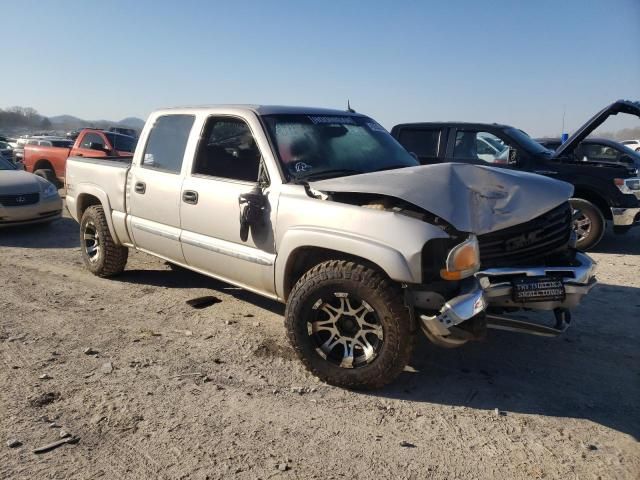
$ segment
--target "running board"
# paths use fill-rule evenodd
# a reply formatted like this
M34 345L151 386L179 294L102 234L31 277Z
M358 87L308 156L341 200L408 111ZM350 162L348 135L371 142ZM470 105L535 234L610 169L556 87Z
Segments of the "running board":
M562 328L560 329L550 327L525 321L513 319L508 317L488 314L486 317L487 321L487 327L493 329L524 333L540 336L551 337L557 336L565 332L568 327L567 323L562 322Z

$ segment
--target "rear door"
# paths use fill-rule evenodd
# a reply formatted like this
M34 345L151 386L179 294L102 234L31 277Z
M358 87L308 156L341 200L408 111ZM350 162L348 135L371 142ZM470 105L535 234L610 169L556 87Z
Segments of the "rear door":
M268 187L263 187L265 204L264 215L265 223L250 230L245 238L241 235L240 220L240 196L257 190L260 166L262 156L251 128L245 120L236 116L214 115L206 119L191 171L186 174L182 189L180 208L182 231L181 238L183 251L187 264L217 277L259 292L268 293L274 291L274 272L275 248L273 227L268 220L270 211L275 211L275 203Z
M444 149L446 145L446 129L432 126L400 126L395 134L398 141L410 152L416 155L421 164L430 164L442 162L441 158L444 154Z
M141 156L137 157L131 169L128 181L130 230L136 247L180 263L185 262L180 243L180 213L183 172L188 141L195 119L194 115L178 114L159 116L155 121L149 133Z

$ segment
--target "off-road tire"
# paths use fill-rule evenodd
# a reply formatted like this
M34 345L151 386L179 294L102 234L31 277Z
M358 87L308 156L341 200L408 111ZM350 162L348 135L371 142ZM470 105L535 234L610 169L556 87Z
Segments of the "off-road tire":
M336 386L354 389L374 389L382 387L395 379L409 362L413 348L415 336L411 331L409 312L403 301L401 288L377 270L349 261L332 260L319 264L304 274L292 289L285 311L285 325L288 337L297 355L310 372L325 382ZM345 292L367 303L372 308L384 332L384 340L375 358L368 364L353 368L344 368L329 361L319 354L307 326L313 306L321 297L332 290L336 292Z
M596 246L601 240L605 232L606 226L606 221L601 211L592 203L586 200L578 198L571 198L570 201L571 207L587 217L591 224L588 234L582 238L578 238L576 246L578 250L586 251Z
M34 175L40 176L41 177L47 180L55 186L57 187L55 188L60 188L60 183L56 176L54 171L50 169L39 169L34 171Z
M80 241L83 260L87 269L97 276L102 277L110 277L122 273L125 268L128 257L128 248L116 244L111 236L102 205L94 205L87 208L82 216L80 223ZM99 256L96 260L92 261L85 245L85 235L88 225L93 225L99 237Z

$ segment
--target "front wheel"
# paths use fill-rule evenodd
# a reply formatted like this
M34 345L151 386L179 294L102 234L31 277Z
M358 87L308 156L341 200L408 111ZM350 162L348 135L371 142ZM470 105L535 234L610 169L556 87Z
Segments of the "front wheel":
M586 251L596 246L602 238L605 232L605 220L601 211L592 203L586 200L573 197L570 201L571 207L577 212L574 216L573 227L577 237L576 247L580 250Z
M80 240L82 256L86 267L95 275L102 277L108 277L119 274L124 270L128 257L128 248L116 244L111 235L104 212L103 207L99 205L94 205L87 208L83 214L80 223Z
M401 289L378 271L353 262L341 261L328 261L318 265L306 273L295 285L290 295L285 312L285 323L289 339L298 356L310 372L327 383L345 388L364 389L379 388L395 379L410 360L414 338L410 328L409 312L403 303Z

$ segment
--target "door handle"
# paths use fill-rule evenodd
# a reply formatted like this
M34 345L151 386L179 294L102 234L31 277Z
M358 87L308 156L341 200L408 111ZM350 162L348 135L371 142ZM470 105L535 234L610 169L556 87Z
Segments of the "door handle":
M534 173L542 175L557 175L558 173L557 171L547 170L535 170Z
M76 156L81 157L83 157L83 154L81 153L77 153Z
M146 192L146 184L143 182L136 182L135 185L134 189L136 193L143 194Z
M198 193L195 191L189 190L185 190L183 193L182 198L185 203L192 204L194 205L198 203Z

